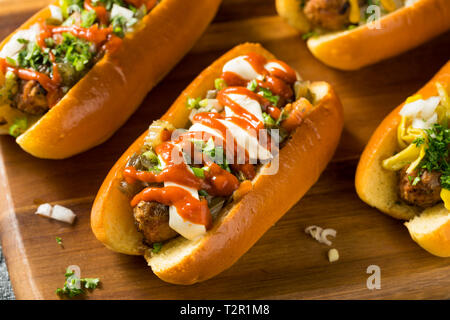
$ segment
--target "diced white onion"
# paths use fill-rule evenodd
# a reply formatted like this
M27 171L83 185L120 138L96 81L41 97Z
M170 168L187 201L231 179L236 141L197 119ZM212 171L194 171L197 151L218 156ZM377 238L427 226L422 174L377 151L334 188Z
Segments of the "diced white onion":
M402 109L400 110L399 115L414 118L419 118L428 119L434 112L440 101L440 97L432 97L426 100L420 99L404 105Z
M422 129L430 129L434 126L432 125L438 122L438 118L436 113L434 113L430 118L425 121L421 119L417 119L417 118L413 120L412 125L413 128Z
M61 8L57 6L53 5L49 5L49 7L51 14L51 18L61 23L62 23L63 19L63 16Z
M115 16L120 16L126 19L127 20L129 20L134 17L132 16L134 15L133 11L130 10L121 6L114 4L111 11L111 19L117 17Z
M50 204L46 203L39 206L35 214L42 215L42 216L51 217L52 210L52 206Z
M46 203L39 206L36 212L36 214L64 222L71 224L73 223L76 217L72 210L69 209L59 205L55 205L53 208L50 204Z
M25 47L25 44L19 43L17 39L22 39L27 40L32 42L36 41L36 38L40 30L39 24L36 24L25 30L20 30L14 34L8 42L4 46L0 52L0 58L4 58L8 57L13 58L17 55L17 53Z
M69 209L59 205L55 205L53 208L52 214L51 218L52 218L59 221L66 222L70 224L72 224L75 219L76 215L74 214L72 210Z

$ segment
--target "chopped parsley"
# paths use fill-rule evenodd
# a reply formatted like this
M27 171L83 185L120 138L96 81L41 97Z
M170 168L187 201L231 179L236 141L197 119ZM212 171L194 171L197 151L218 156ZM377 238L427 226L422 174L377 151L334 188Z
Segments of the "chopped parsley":
M423 137L419 137L417 138L412 142L418 147L423 144L425 143L425 139Z
M92 44L84 40L80 39L69 33L63 33L63 41L52 50L55 55L57 63L58 62L69 64L78 72L83 71L88 68L91 62L94 55L90 49Z
M22 44L26 44L25 48L19 51L17 59L17 66L21 68L33 69L39 72L42 72L50 74L52 71L52 64L49 57L49 49L42 49L34 42L30 42L24 39L18 39L18 42Z
M56 288L56 294L62 297L72 298L86 293L83 288L87 289L92 290L98 287L100 280L99 278L84 278L80 279L76 276L74 271L67 269L65 275L66 280L65 281L63 288Z
M423 170L432 171L437 171L442 174L440 179L442 188L446 189L450 189L450 165L448 161L449 152L448 151L448 147L450 143L450 130L445 126L439 124L435 124L431 129L425 129L428 137L428 144L425 155L419 165L419 172L418 177L420 177ZM424 138L418 138L412 142L419 146L425 142ZM414 183L417 178L412 182Z

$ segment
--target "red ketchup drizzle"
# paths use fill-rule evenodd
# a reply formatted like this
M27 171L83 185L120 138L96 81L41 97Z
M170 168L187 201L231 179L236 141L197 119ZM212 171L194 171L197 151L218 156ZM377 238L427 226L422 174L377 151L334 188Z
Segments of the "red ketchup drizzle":
M296 72L284 62L276 59L268 60L261 55L254 53L248 53L245 59L250 63L254 70L262 76L262 79L256 80L259 86L270 90L274 94L286 99L292 97L293 92L290 86L296 81L297 77ZM230 86L238 86L242 87L247 86L249 82L238 75L238 74L227 71L222 73L221 78ZM278 119L281 113L279 109L275 106L269 106L267 110L263 104L263 110L269 114L273 119ZM270 62L276 63L281 66L284 70L271 66L269 70L265 68L265 65Z
M138 171L133 167L126 167L123 173L124 179L129 183L140 181L152 183L169 181L198 190L206 190L210 195L228 197L239 187L239 180L233 175L206 157L201 155L202 164L209 169L204 171L205 179L195 176L186 164L182 161L175 162L172 156L182 157L181 152L174 151L174 145L183 150L191 149L191 158L196 156L191 138L201 138L204 142L212 138L215 145L225 146L225 151L233 151L236 156L238 146L235 140L226 142L227 128L220 120L229 121L237 125L250 133L255 133L259 130L264 128L264 123L250 112L230 98L230 94L244 95L258 102L264 111L270 114L275 120L281 116L281 110L271 104L269 100L258 94L246 88L249 82L232 72L224 72L221 76L230 87L224 89L218 92L217 99L221 105L229 107L233 112L234 116L227 116L223 113L211 112L197 113L192 120L193 124L200 123L217 131L222 137L216 136L206 132L199 132L189 131L181 135L175 140L164 142L155 148L156 153L161 156L166 165L164 169L158 173L143 171ZM177 212L186 220L205 225L208 229L211 225L211 216L205 200L198 200L182 187L169 187L157 188L149 187L134 197L130 204L134 207L141 201L156 201L168 205L173 205L177 208ZM296 79L296 74L290 67L278 60L271 60L280 64L286 71L276 68L265 69L266 59L260 55L251 52L246 58L257 72L265 77L264 81L258 80L258 85L268 89L286 99L291 97L293 93L290 86ZM245 164L232 164L233 169L242 171L247 178L253 179L255 175L255 167L248 162L248 153L245 149ZM135 5L135 1L127 1Z
M92 0L85 0L84 3L84 8L89 11L94 10L96 13L97 17L102 25L107 25L108 23L108 13L105 7L104 7L100 2L98 6L94 6L91 1Z
M75 36L93 43L98 46L104 43L103 48L107 51L112 52L118 49L123 40L114 35L111 27L99 29L98 25L94 25L89 28L84 28L76 25L68 26L50 26L43 22L40 22L40 32L36 39L38 46L43 49L47 47L45 41L48 38L52 38L54 34L69 33ZM11 65L4 59L0 57L0 69L4 74L8 71L12 72L17 75L20 79L27 80L36 80L47 92L47 100L50 108L54 106L59 100L61 96L60 83L61 85L61 77L53 53L50 51L49 56L52 63L52 78L45 74L31 69L25 69L16 67ZM99 12L106 8L98 6L94 8L89 0L85 1L85 8L89 10L95 10L102 24L103 15Z
M172 205L176 207L177 211L182 217L191 222L197 224L203 224L208 230L212 225L212 219L206 199L200 200L192 196L190 192L180 187L174 186L166 186L168 187L158 188L150 187L143 190L132 199L131 204L134 208L140 201L155 201L168 206Z

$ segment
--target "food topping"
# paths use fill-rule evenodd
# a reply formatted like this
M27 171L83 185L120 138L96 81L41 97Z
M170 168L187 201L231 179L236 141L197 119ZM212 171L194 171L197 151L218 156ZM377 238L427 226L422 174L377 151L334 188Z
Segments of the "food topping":
M186 107L192 111L189 117L192 124L188 130L177 130L168 123L160 120L151 125L143 148L139 155L132 157L123 172L124 181L127 185L146 184L147 186L132 196L131 204L139 229L149 243L162 242L174 236L174 232L169 232L167 226L184 237L191 240L205 233L212 225L213 220L227 201L238 201L253 188L251 181L256 175L257 166L271 161L278 151L278 147L275 142L281 142L300 124L307 113L312 109L312 105L304 96L312 97L307 86L303 86L302 98L306 100L295 104L294 87L302 87L297 79L296 72L283 62L278 60L268 60L257 53L250 53L230 60L223 67L221 77L214 82L214 88L208 91L205 98L199 97L189 97L186 102ZM155 218L155 212L164 213Z
M22 111L26 115L42 115L55 105L96 63L107 52L112 53L120 47L123 38L127 33L132 32L135 25L157 4L156 0L141 1L137 0L59 0L59 6L49 5L49 16L46 20L42 19L27 29L17 31L0 51L0 78L5 77L5 81L0 81L0 106L5 104Z
M312 25L313 29L305 38L318 35L328 31L351 29L360 25L365 24L374 13L384 15L394 11L398 9L396 2L400 5L408 6L411 0L336 0L305 0L303 7L303 13ZM373 6L378 6L378 10L373 10Z
M37 209L36 214L64 222L71 224L73 224L74 221L76 217L72 210L69 209L62 206L58 205L53 206L47 203L40 205Z
M424 99L420 94L408 98L399 113L401 119L397 131L398 148L400 151L391 157L383 160L382 165L385 170L399 171L399 198L409 204L424 208L432 206L443 200L449 207L450 171L448 149L450 142L450 131L448 127L450 116L450 106L447 89L444 84L437 82L436 87L438 95Z

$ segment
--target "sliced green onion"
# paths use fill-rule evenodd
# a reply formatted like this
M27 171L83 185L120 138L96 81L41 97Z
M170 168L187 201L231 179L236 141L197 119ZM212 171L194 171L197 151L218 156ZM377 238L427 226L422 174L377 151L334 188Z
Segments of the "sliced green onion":
M215 80L215 89L217 90L221 90L227 87L227 85L225 81L226 80L220 79L222 78L218 78L216 79Z

